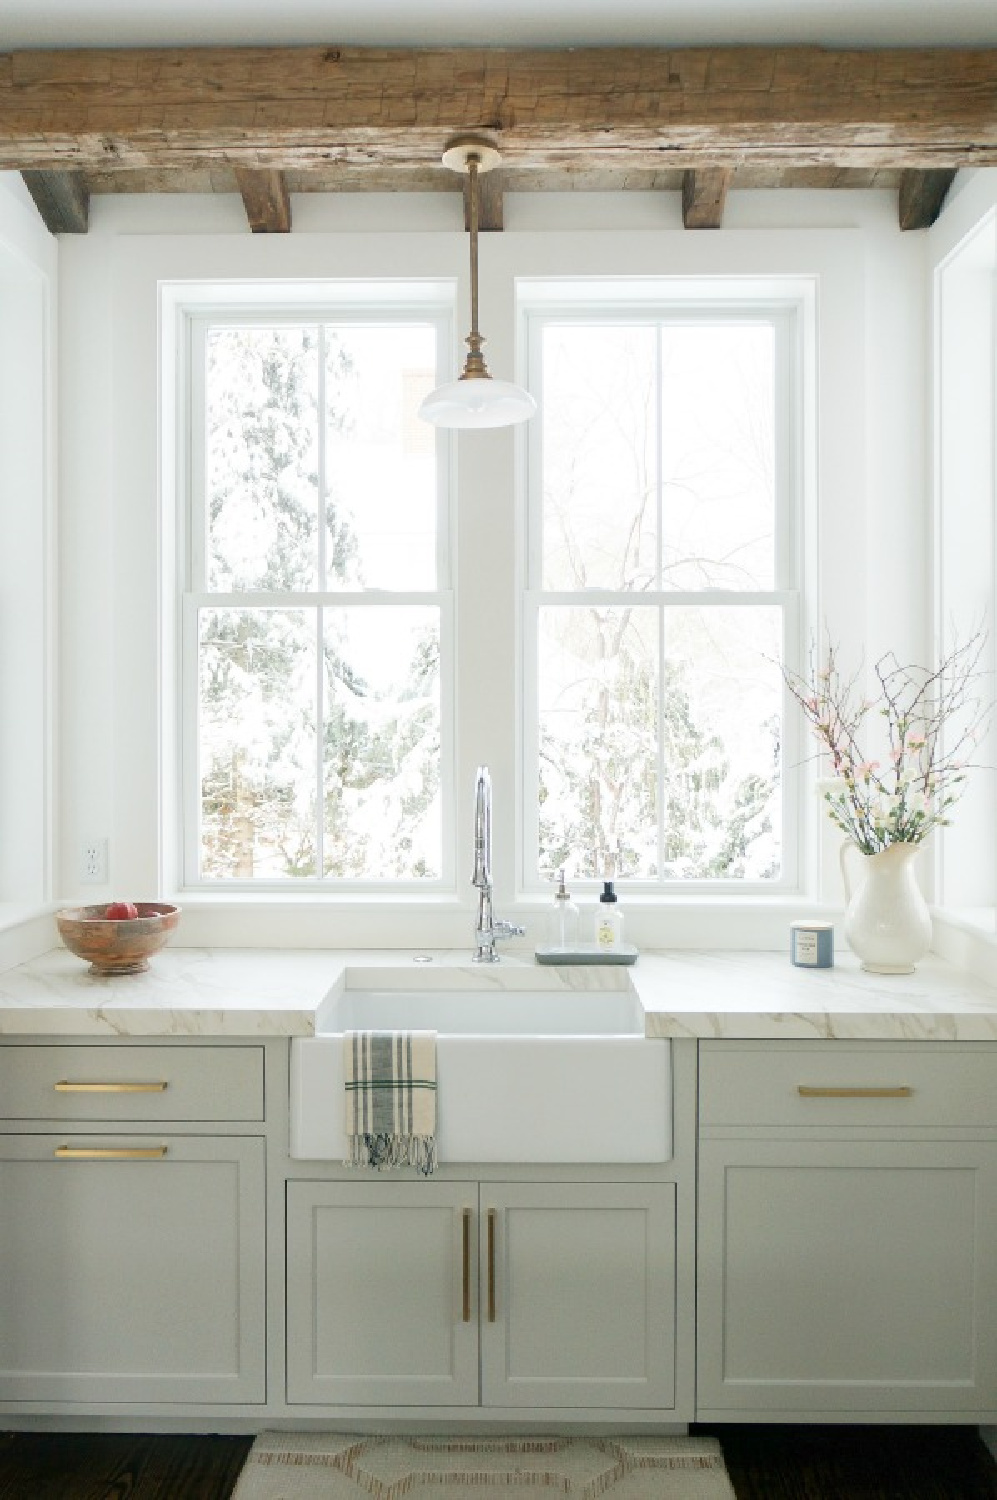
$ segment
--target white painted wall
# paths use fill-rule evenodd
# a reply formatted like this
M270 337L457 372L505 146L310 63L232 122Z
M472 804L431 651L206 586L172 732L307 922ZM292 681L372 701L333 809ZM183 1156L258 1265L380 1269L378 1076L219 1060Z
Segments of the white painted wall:
M134 897L171 893L172 870L162 868L160 672L171 651L160 630L161 520L173 501L159 490L157 301L159 282L218 277L443 276L459 281L457 325L466 321L466 247L457 195L343 195L295 197L292 236L250 236L238 198L95 198L89 235L61 240L60 762L58 895L77 895L80 841L105 834L111 841L110 891ZM677 195L512 194L506 199L506 232L481 237L481 321L492 371L511 374L516 354L515 278L567 274L809 274L819 277L819 463L821 571L813 621L824 621L846 650L873 655L891 645L921 658L928 650L929 539L925 457L926 316L924 235L898 232L894 194L732 194L722 232L682 231ZM511 821L515 795L514 590L516 438L510 431L461 436L459 506L461 560L487 559L481 592L458 599L460 697L466 708L458 728L458 851L470 847L470 797L475 763L490 763L496 792L496 898L502 914L517 915ZM232 903L206 911L185 900L185 941L463 943L472 909L458 857L458 893L449 899L388 910L374 902ZM680 898L667 907L630 911L629 935L641 942L782 947L787 908L690 906ZM510 640L510 650L495 656L494 640Z
M54 535L54 369L57 245L42 225L19 176L0 172L0 933L49 900L52 892L52 752L56 738L52 714Z

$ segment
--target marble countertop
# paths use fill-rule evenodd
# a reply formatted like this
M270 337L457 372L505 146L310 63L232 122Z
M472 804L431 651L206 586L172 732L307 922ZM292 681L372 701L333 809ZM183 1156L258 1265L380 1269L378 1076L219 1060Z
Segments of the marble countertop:
M878 975L865 973L851 954L836 955L834 968L820 970L794 967L782 953L715 951L643 955L633 972L634 984L646 1010L646 1034L650 1037L971 1041L997 1040L997 989L934 956L921 961L912 975Z
M865 975L851 955L839 955L832 970L795 969L783 953L730 951L643 953L635 966L536 966L530 957L505 956L496 966L473 965L466 950L417 954L410 951L207 949L169 947L153 959L148 973L94 979L80 960L60 948L0 974L0 1035L272 1037L314 1034L322 1000L342 988L456 988L585 990L634 988L644 1006L648 1037L916 1040L997 1041L997 990L937 958L927 958L910 977Z

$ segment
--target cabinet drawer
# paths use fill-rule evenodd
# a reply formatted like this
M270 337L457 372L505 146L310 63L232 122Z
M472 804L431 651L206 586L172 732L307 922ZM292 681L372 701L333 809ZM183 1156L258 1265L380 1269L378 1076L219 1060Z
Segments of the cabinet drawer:
M932 1127L997 1128L997 1052L986 1045L817 1042L794 1043L704 1042L700 1048L700 1119L702 1126Z
M108 1403L262 1403L265 1398L265 1143L260 1137L180 1135L156 1127L144 1134L10 1134L0 1141L0 1200L3 1204L3 1297L0 1301L0 1402L41 1402L64 1415L78 1402L84 1411L109 1410Z
M44 1119L111 1122L245 1120L259 1121L264 1118L264 1056L262 1047L182 1047L166 1044L151 1046L30 1045L0 1047L0 1119Z

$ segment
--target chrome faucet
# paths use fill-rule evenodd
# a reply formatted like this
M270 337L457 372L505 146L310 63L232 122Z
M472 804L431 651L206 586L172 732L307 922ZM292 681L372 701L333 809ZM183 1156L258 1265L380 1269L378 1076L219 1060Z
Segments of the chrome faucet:
M474 962L495 962L499 960L495 945L497 939L523 935L525 928L494 918L492 902L491 852L492 795L490 774L487 767L481 766L476 773L474 805L474 866L472 883L478 892L477 914L476 918Z

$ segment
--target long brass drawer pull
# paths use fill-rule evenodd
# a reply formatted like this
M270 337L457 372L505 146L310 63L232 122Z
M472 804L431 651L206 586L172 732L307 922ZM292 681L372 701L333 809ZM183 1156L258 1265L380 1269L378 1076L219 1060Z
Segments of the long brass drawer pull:
M152 1147L124 1147L106 1148L72 1147L60 1144L54 1151L55 1157L64 1160L159 1160L167 1155L168 1148L164 1145Z
M496 1210L490 1209L487 1215L487 1318L489 1323L494 1323L496 1319L496 1277L495 1273L496 1239Z
M462 1321L468 1324L471 1320L471 1209L465 1208L462 1212Z
M910 1086L856 1087L858 1086L837 1087L811 1086L801 1084L797 1086L799 1095L804 1098L867 1099L910 1098L915 1091Z
M169 1084L165 1081L135 1082L77 1082L69 1080L59 1080L54 1085L55 1091L62 1093L87 1094L117 1094L160 1093L166 1091Z

